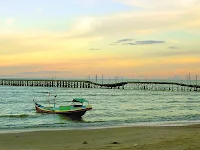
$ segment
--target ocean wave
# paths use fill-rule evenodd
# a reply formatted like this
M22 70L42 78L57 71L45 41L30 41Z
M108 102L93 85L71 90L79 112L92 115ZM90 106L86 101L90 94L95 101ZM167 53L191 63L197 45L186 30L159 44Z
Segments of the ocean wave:
M0 115L0 118L24 118L33 117L33 115L25 114L8 114L6 115Z
M166 102L167 103L180 103L180 101L174 100Z

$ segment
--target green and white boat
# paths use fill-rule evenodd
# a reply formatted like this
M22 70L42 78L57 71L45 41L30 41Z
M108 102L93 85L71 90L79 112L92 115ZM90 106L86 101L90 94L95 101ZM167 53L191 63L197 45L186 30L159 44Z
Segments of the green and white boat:
M58 106L55 105L55 99L54 102L54 106L50 107L48 106L44 106L38 103L34 100L33 99L35 107L37 112L40 113L44 113L59 114L63 114L69 116L81 117L82 116L86 113L86 111L92 110L92 107L86 99L82 98L75 98L72 100L73 104L72 105Z

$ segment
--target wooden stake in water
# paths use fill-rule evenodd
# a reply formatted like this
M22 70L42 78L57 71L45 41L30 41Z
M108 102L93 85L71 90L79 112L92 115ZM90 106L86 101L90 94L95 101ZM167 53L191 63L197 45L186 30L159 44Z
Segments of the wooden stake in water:
M96 76L96 84L97 82L97 74Z
M103 84L103 73L102 75L102 86Z
M197 85L197 74L196 76L196 87Z
M189 80L191 86L191 81L190 72L189 74Z

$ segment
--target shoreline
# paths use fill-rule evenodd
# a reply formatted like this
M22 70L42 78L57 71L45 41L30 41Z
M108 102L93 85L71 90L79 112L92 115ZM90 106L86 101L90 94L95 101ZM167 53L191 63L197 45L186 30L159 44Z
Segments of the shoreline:
M125 127L107 128L84 130L56 130L36 131L26 132L8 133L0 134L0 149L18 150L19 149L38 149L61 150L65 149L74 150L81 150L106 149L131 150L138 149L147 149L149 150L162 149L166 150L171 149L175 150L186 149L200 149L200 124L192 124L194 125L176 126L139 126Z
M26 132L30 132L47 131L61 131L68 130L72 131L79 130L88 130L105 129L119 128L134 127L167 127L176 126L178 127L185 126L200 125L200 120L196 120L198 121L175 121L157 122L146 122L138 123L128 124L112 126L103 126L91 127L73 128L59 127L47 128L43 127L39 128L35 128L19 129L4 129L0 130L0 134L17 133Z

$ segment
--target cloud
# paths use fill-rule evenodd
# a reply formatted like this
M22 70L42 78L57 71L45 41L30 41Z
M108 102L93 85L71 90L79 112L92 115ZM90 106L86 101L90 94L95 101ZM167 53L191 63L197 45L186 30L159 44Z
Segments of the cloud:
M108 44L111 45L118 45L115 43L110 43L112 44Z
M42 75L46 74L50 75L55 74L69 74L73 72L67 71L37 71L35 72L21 72L17 74L30 75L37 75L44 74Z
M102 1L96 0L73 0L73 3L83 5L96 5L97 3L103 1L101 0Z
M102 36L108 38L131 37L129 36L135 35L136 38L140 36L147 35L152 37L160 34L172 31L180 30L184 32L192 32L197 33L200 26L200 19L199 7L195 6L193 7L189 7L190 5L184 9L182 7L179 9L171 9L171 7L167 7L166 9L160 10L156 9L148 10L144 9L124 12L115 13L104 16L96 16L79 18L76 23L75 27L73 28L73 32L69 32L73 35L85 37L92 36ZM158 2L160 5L165 3L168 5L175 3L174 5L178 6L178 4L185 5L183 1L177 0L180 2L172 1L168 2L163 1L153 0L154 3ZM122 39L116 42L120 43L124 40L130 43L132 39ZM149 3L145 0L143 0L143 3ZM140 1L129 1L134 2L140 3ZM142 6L142 1L141 4Z
M1 49L0 54L3 55L10 55L15 54L13 55L20 54L31 53L33 52L46 51L52 50L51 46L48 46L54 44L50 42L49 43L48 45L46 44L48 40L51 41L51 39L48 39L48 36L44 37L39 37L39 35L38 34L37 38L24 37L23 34L15 34L11 35L0 35L0 39Z
M130 39L126 38L128 39L121 39L116 42L117 43L119 43L131 41L134 39Z
M193 56L200 56L200 54L198 50L190 50L186 51L182 50L175 50L171 51L173 50L169 51L170 50L166 51L154 52L145 53L145 56L152 57L166 57L181 56L188 56L186 57Z
M82 34L92 31L94 28L96 23L95 22L95 18L93 17L85 17L78 19L76 22L77 24L73 26L73 28L71 32L71 34L75 34L74 35L78 34Z
M144 45L157 44L161 44L165 43L165 41L161 41L151 40L137 41L133 42L129 42L127 41L132 41L132 39L123 39L119 40L115 43L121 43L123 45Z
M45 33L45 32L36 31L35 33L30 32L26 32L11 34L1 34L0 32L0 44L1 46L0 55L6 55L4 56L12 55L33 54L45 52L51 53L55 52L64 51L62 50L68 51L77 50L81 48L86 46L89 43L94 41L94 42L102 40L102 37L94 37L87 36L89 37L83 37L79 36L71 37L74 35L67 36L69 35L65 32L66 33L54 32L49 32ZM88 49L89 45L86 49Z
M164 41L159 41L151 40L148 40L144 41L136 41L135 44L138 45L151 44L161 44L166 42Z
M135 43L125 43L122 45L138 45Z
M5 20L5 24L9 26L12 26L16 20L17 19L12 18L8 18Z
M31 66L30 65L28 69L28 65L27 68L23 66L13 66L11 67L6 67L8 68L2 67L0 67L0 69L3 69L4 71L4 72L0 74L0 77L11 77L15 78L22 77L29 77L27 78L34 77L40 78L43 77L49 77L51 78L56 76L57 77L67 77L65 76L70 75L73 73L70 71L65 71L51 70L47 70L43 69L45 70L35 71L26 71L29 70L35 69L33 68L35 67ZM32 69L30 69L31 67Z
M176 9L185 8L195 5L195 0L169 0L165 1L157 0L150 0L152 1L146 0L115 0L118 2L131 6L140 8L151 9L157 9L161 10L166 9Z
M167 48L171 49L178 49L178 47L174 46L171 46Z
M92 48L90 50L95 51L102 50L97 48Z

